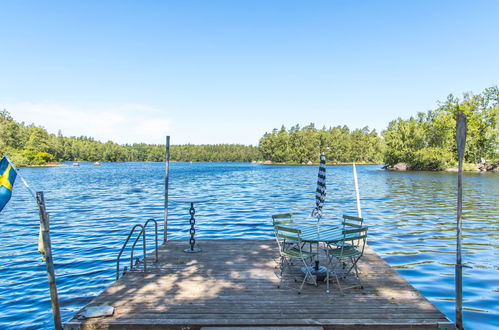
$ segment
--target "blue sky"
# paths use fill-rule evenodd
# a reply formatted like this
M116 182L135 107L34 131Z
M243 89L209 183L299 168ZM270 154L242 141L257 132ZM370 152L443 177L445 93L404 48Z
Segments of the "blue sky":
M367 126L381 130L392 120L432 109L450 93L460 96L467 91L480 92L485 88L498 84L499 72L499 1L242 1L186 1L0 1L0 108L5 108L18 120L43 126L55 134L60 127L64 135L88 135L103 141L163 143L165 134L172 135L172 143L232 143L255 144L264 133L282 125L315 123L317 127L343 125L356 128Z

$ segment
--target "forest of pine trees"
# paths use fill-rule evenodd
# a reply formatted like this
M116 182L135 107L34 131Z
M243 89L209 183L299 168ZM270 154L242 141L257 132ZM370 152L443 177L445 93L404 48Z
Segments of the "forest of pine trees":
M456 159L455 134L455 114L459 109L466 114L468 121L468 132L465 161L469 163L476 163L484 161L497 162L499 153L499 90L497 86L485 89L481 94L465 93L462 101L451 95L435 109L408 119L399 118L390 122L381 135L367 127L352 130L345 126L324 127L317 129L313 123L303 127L296 125L288 129L283 126L263 135L258 146L231 144L205 145L171 145L171 161L216 162L236 162L269 161L273 163L302 164L317 163L321 152L325 152L329 164L355 162L393 165L400 162L405 162L411 170L439 170L455 165ZM15 121L6 109L0 112L0 151L7 153L17 166L42 165L52 162L94 161L107 162L144 161L165 161L165 146L139 143L122 145L112 142L103 143L86 136L76 137L66 137L61 134L50 134L42 127Z

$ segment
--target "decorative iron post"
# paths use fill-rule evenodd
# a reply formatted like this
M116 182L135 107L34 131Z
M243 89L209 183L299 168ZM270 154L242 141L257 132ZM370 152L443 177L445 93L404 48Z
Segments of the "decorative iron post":
M191 251L194 251L195 241L195 219L194 215L195 215L194 203L191 203L190 210L189 208L190 218L190 240L189 240L191 248L190 247Z

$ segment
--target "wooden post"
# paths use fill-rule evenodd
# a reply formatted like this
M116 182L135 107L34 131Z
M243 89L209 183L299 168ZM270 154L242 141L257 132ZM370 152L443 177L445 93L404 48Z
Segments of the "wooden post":
M169 177L170 155L170 136L166 136L166 148L165 181L164 203L164 225L163 244L166 244L167 238L168 215L168 197L169 181Z
M462 258L461 254L462 234L462 181L463 161L466 141L467 125L467 119L463 112L458 110L456 114L456 137L458 156L458 185L457 208L457 231L456 254L455 278L456 300L456 325L457 329L463 329L462 304Z
M51 298L52 310L54 321L55 329L59 330L62 329L62 325L59 306L54 267L53 262L51 246L50 231L49 215L47 214L45 204L43 192L36 192L36 198L39 210L40 222L40 234L42 242L40 248L42 248L41 252L44 254L44 259L46 263L46 266Z

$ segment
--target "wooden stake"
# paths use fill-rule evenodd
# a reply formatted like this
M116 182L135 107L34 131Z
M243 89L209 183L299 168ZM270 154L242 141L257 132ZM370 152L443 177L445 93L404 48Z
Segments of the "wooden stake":
M55 329L59 330L62 329L62 325L59 306L54 267L53 262L51 244L49 215L47 214L45 204L43 192L36 192L36 199L38 204L40 220L40 230L42 243L41 246L44 256L46 266L51 298L52 310L54 321Z
M167 238L168 213L168 197L169 181L169 177L170 155L170 136L166 136L166 148L165 181L164 203L164 227L163 244L166 244Z
M462 235L462 179L463 163L466 140L467 126L467 119L463 112L458 110L456 114L456 137L458 156L458 185L457 208L457 231L456 254L455 278L456 294L456 325L457 329L463 329L462 304L462 257L461 253Z

